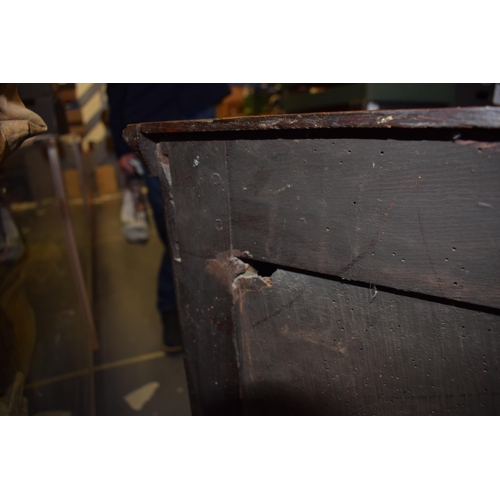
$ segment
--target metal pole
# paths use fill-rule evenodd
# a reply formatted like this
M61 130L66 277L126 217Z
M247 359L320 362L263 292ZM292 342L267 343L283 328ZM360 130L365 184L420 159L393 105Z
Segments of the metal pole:
M95 393L93 363L93 350L98 348L97 336L91 309L86 291L85 282L81 268L79 257L72 226L61 173L61 165L56 140L54 136L49 136L46 138L48 145L48 155L55 188L56 195L58 199L62 215L66 242L69 254L73 274L75 279L77 291L83 311L84 318L89 334L89 347L88 351L89 355L90 400L90 414L95 416Z

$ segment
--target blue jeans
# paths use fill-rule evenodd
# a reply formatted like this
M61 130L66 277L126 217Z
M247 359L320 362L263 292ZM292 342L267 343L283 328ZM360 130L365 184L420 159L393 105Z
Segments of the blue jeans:
M160 267L158 278L157 307L160 312L172 311L176 309L176 304L171 260L168 249L168 244L163 202L160 183L158 178L146 176L145 180L148 191L148 199L153 212L156 228L165 248ZM210 108L192 118L192 119L215 118L215 108Z

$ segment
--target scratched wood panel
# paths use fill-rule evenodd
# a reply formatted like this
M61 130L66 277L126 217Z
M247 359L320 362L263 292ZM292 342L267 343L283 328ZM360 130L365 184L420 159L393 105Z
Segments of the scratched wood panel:
M437 129L450 128L472 129L476 128L491 129L500 129L500 108L494 107L467 107L465 108L445 108L339 112L310 113L270 116L261 116L200 120L174 121L147 123L128 126L125 132L130 145L139 140L141 134L173 134L191 134L198 133L207 134L215 132L252 131L285 130L308 130L354 128L373 129L393 129L397 128L422 129Z
M252 258L355 280L424 293L492 307L500 307L500 146L494 142L370 139L305 139L243 140L228 141L227 146L231 193L232 242L235 249L249 253Z
M165 197L168 229L176 260L174 273L186 349L186 364L193 414L430 414L497 415L499 411L499 290L500 242L499 185L498 111L494 109L419 110L372 113L336 113L215 121L144 124L128 127L125 134L130 144L142 153L152 173L160 175ZM281 267L270 277L257 276L269 272L256 261L274 262ZM238 260L246 255L256 272Z
M246 414L303 415L498 415L500 411L500 316L386 292L290 271L278 270L270 278L251 277L237 279L239 291L236 303L243 398Z
M230 289L224 282L225 270L218 266L217 256L230 252L229 211L227 189L227 177L224 142L185 142L181 143L162 144L159 164L163 169L160 175L165 196L168 200L167 213L169 237L178 243L178 256L174 263L174 274L178 307L182 326L187 376L193 414L240 414L238 371L233 335L232 307L233 301ZM217 279L207 271L207 266L222 279ZM175 216L175 225L170 224Z

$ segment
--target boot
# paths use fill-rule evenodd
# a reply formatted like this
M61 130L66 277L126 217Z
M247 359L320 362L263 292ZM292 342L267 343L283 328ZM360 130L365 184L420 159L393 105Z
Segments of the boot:
M171 311L163 311L161 314L163 326L163 350L167 353L171 354L181 352L183 348L182 345L182 338L180 325L178 315L176 309Z

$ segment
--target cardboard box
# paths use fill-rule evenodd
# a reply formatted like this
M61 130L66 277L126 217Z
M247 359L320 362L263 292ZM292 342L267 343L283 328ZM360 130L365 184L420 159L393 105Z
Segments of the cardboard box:
M67 169L63 170L63 174L66 191L66 196L67 194L68 199L76 199L82 197L80 186L80 182L79 175L77 170L72 168L73 169Z
M98 195L100 196L108 194L117 193L118 191L118 187L116 173L116 169L114 165L102 165L95 168L95 175L97 191Z

